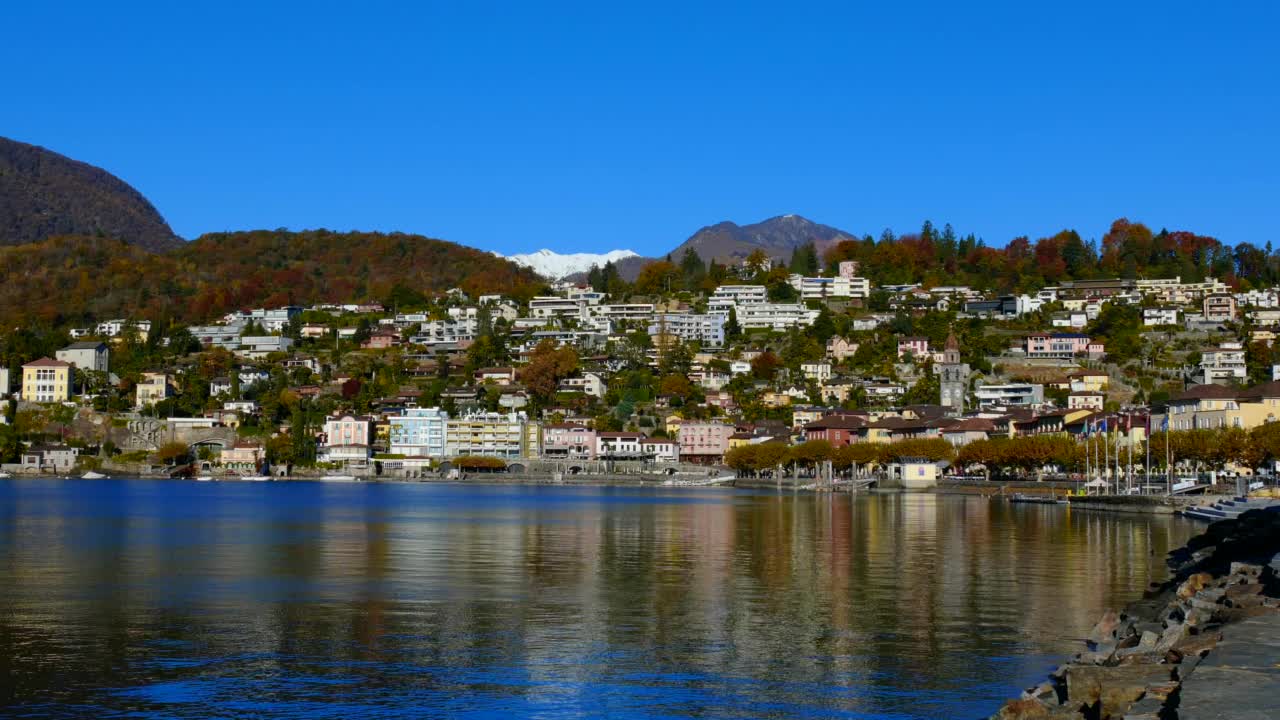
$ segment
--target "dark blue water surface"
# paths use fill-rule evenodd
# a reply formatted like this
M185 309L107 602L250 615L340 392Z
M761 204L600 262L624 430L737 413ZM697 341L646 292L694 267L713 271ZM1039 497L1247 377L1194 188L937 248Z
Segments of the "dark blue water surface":
M965 718L985 716L1072 651L1102 611L1130 600L1163 571L1164 552L1183 543L1194 527L1170 518L1094 514L1053 506L1011 506L997 500L927 495L838 496L786 495L727 490L308 483L199 483L171 481L0 480L0 715L18 717L241 718Z

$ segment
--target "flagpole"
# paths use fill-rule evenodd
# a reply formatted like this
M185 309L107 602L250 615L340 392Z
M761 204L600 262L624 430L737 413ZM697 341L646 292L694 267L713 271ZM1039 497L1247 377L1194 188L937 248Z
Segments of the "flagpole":
M1085 470L1084 475L1085 483L1085 494L1089 494L1089 489L1087 484L1090 480L1090 455L1089 451L1090 433L1090 429L1091 421L1086 417L1086 423L1084 427L1085 461Z
M1146 453L1146 463L1144 469L1144 486L1151 486L1150 471L1150 447L1152 424L1152 419L1151 410L1149 406L1146 421L1146 435L1144 444Z

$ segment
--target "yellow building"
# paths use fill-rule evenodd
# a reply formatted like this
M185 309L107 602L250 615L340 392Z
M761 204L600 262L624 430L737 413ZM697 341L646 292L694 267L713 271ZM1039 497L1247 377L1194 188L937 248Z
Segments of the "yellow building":
M28 402L45 403L64 402L70 398L73 376L73 365L46 357L23 365L22 399Z
M1170 399L1167 408L1168 427L1173 430L1209 429L1229 427L1249 429L1280 419L1280 382L1271 382L1242 390L1214 384L1194 386ZM1157 416L1154 427L1164 427L1165 418Z
M541 453L540 445L541 431L538 422L529 421L524 413L500 413L488 412L467 415L447 420L445 454L449 457L476 455L513 459L535 457Z
M786 407L792 405L792 397L784 393L773 391L769 391L762 394L761 399L761 403L766 407L773 408Z
M687 421L678 414L671 414L665 420L665 429L668 437L678 437L679 429L680 425Z
M169 375L164 373L144 372L136 387L135 409L142 409L168 398L172 395Z

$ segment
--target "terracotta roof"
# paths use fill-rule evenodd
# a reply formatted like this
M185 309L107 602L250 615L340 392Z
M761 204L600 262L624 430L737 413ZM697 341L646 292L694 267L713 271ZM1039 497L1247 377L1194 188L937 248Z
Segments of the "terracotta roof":
M980 418L966 418L960 420L949 426L944 428L944 432L991 432L995 430L995 425L991 420Z
M1280 381L1273 381L1254 386L1243 391L1239 395L1240 399L1249 399L1253 400L1265 398L1280 398Z
M70 363L63 362L45 357L35 361L23 365L23 367L51 367L60 368L71 367Z
M829 415L813 422L806 424L803 429L808 430L843 429L860 429L868 425L867 420L863 417L855 416Z
M1206 399L1235 399L1241 392L1225 385L1209 384L1202 384L1193 386L1170 398L1170 402L1176 402Z

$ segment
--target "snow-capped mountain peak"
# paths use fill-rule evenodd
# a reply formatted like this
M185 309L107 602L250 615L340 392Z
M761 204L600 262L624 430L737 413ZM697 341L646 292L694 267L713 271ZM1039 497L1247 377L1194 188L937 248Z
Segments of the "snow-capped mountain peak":
M614 250L603 254L593 253L578 253L560 254L545 248L533 253L504 256L495 252L498 257L503 257L517 264L530 268L540 275L554 280L578 273L589 271L594 266L603 266L609 262L614 262L631 257L637 257L638 253L628 250Z

